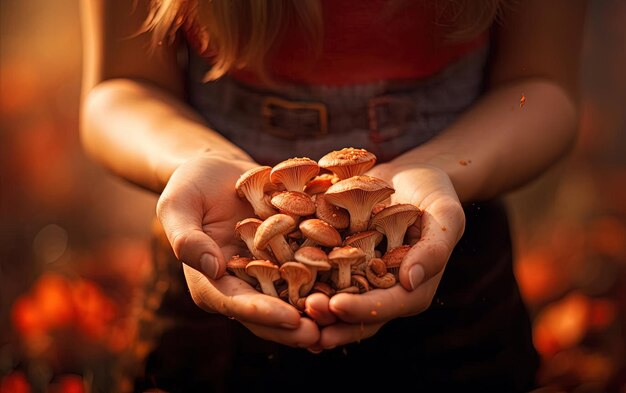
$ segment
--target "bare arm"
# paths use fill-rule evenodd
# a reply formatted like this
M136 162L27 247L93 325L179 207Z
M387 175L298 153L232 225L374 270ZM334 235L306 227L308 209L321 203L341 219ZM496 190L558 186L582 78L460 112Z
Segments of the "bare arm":
M576 135L578 122L577 93L579 54L584 23L585 6L583 1L554 0L550 2L532 0L514 3L514 8L506 14L504 25L496 31L495 55L492 62L489 90L483 98L448 129L435 139L397 158L392 164L396 169L419 164L432 165L444 170L450 177L461 201L470 201L490 198L512 190L535 178L566 154L572 146ZM525 104L520 108L522 94L526 99Z
M248 155L205 125L198 115L183 102L184 92L174 46L160 44L152 54L148 49L150 37L146 34L133 37L146 17L149 0L81 0L85 51L81 128L83 145L90 155L118 176L159 194L157 214L174 252L183 265L191 297L203 310L233 316L258 336L292 346L308 346L319 340L319 331L314 323L301 317L295 308L280 299L264 295L236 277L224 274L227 258L240 252L241 242L235 239L233 228L238 221L253 214L234 191L234 184L242 172L256 165Z
M396 189L391 201L416 204L424 210L419 225L420 237L403 260L399 275L400 284L385 290L373 290L360 295L338 294L328 300L319 294L307 297L307 308L313 310L313 315L335 316L339 321L324 328L316 350L358 341L373 335L389 320L422 312L431 304L449 258L465 229L465 216L460 203L492 198L521 186L539 175L569 151L576 136L578 115L577 104L578 57L585 10L583 0L526 0L516 2L514 10L506 16L505 26L497 31L496 51L492 62L489 91L450 127L434 139L385 164L379 165L370 171L373 175L387 179ZM521 94L526 96L525 105L520 109Z
M164 44L150 51L150 38L148 34L136 34L147 15L148 1L102 0L82 0L81 4L84 50L83 93L81 103L81 138L86 151L95 159L121 177L150 190L160 192L175 169L184 162L201 154L214 154L230 159L251 160L247 154L207 127L199 116L183 102L183 89L182 76L177 63L175 46Z

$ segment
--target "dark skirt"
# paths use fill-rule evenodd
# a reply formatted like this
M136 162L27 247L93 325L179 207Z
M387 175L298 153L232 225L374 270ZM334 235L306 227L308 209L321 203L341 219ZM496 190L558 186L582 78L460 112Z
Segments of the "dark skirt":
M527 392L534 389L539 360L532 343L530 319L519 292L513 273L511 240L506 210L501 200L471 204L465 207L467 222L465 233L452 255L430 309L418 315L389 321L374 337L317 354L280 345L257 338L238 322L217 314L209 314L202 311L193 303L186 288L180 263L168 263L168 274L174 275L156 313L158 318L173 322L154 339L154 347L143 363L143 373L135 379L136 392L142 392L151 388L159 388L171 393L179 392L304 391L330 391L383 388L407 387L411 390L425 392L471 391L490 392Z

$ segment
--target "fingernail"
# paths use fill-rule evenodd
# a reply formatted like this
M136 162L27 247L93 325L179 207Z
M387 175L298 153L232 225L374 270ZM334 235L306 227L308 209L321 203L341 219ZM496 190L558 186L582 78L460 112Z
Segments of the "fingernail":
M200 261L200 266L203 272L211 278L215 279L217 277L219 266L216 259L213 255L206 253L201 256Z
M295 329L299 326L293 324L282 322L284 323L280 323L280 326L287 329Z
M418 264L410 268L409 273L409 279L411 287L414 291L422 282L425 274L422 266Z
M318 346L312 346L307 348L308 351L314 354L320 354L323 350L324 349Z

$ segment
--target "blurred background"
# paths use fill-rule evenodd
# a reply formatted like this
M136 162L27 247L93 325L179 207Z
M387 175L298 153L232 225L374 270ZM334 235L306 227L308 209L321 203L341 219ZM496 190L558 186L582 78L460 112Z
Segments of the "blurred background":
M150 347L138 339L140 306L149 301L142 290L153 273L150 260L153 253L150 232L157 198L112 176L85 157L79 145L77 120L81 70L81 46L78 6L76 0L1 0L0 13L0 392L122 392L130 386L124 374ZM515 269L525 301L532 313L534 342L543 359L538 379L546 391L626 393L626 71L626 2L619 0L590 1L581 75L583 90L581 131L576 149L567 158L535 182L509 195L518 258Z

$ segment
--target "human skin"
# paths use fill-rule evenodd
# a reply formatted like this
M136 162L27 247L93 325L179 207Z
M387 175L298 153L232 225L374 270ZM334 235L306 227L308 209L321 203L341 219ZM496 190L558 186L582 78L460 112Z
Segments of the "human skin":
M251 216L232 188L240 174L257 164L243 151L212 130L185 104L181 72L176 65L174 45L161 45L148 55L149 37L144 34L128 40L146 16L147 1L139 0L135 12L131 12L132 2L120 0L81 0L85 52L81 122L81 136L86 152L116 175L160 195L156 210L176 256L182 261L192 299L204 310L235 317L257 336L291 346L307 348L315 352L371 337L389 320L420 313L429 307L450 255L464 231L465 221L461 203L494 198L524 185L546 171L569 151L576 137L578 116L577 99L578 62L586 2L562 0L547 2L536 0L515 3L515 8L504 15L505 24L494 31L494 54L489 63L489 86L484 96L439 136L389 162L375 166L367 174L384 179L395 189L393 203L413 203L424 211L420 224L422 236L403 261L400 271L400 286L358 295L340 294L331 298L319 293L307 297L305 312L312 318L301 316L293 306L260 293L238 278L224 274L227 259L238 251L232 229L239 220ZM522 109L519 104L522 93L527 99Z

